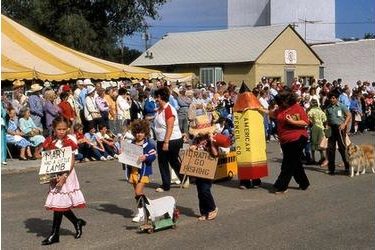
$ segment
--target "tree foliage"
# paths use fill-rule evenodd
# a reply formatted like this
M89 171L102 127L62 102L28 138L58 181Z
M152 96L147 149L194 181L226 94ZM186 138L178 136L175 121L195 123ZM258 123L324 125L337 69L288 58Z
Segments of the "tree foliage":
M365 33L364 38L365 39L375 39L375 33Z
M125 36L131 35L135 32L141 32L148 28L147 19L158 19L158 9L168 0L3 0L1 2L2 12L9 17L38 33L67 46L88 54L106 59L113 60L120 62L129 62L126 52L133 57L138 53L132 50L128 50L123 42Z

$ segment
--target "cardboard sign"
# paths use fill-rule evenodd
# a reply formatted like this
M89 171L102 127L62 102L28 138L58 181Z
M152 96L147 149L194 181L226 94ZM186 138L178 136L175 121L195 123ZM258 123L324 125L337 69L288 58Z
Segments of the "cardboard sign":
M142 162L138 160L140 156L143 155L143 150L142 146L141 146L126 142L124 139L122 142L121 140L121 152L118 157L118 162L123 163L137 168L141 168L142 166Z
M181 168L180 173L185 175L198 177L206 179L214 179L217 166L217 159L210 156L208 152L196 150L186 150L181 164Z
M73 159L73 153L71 147L64 147L64 148L45 151L42 152L42 157L41 166L39 172L39 180L41 184L48 183L55 175L70 171Z

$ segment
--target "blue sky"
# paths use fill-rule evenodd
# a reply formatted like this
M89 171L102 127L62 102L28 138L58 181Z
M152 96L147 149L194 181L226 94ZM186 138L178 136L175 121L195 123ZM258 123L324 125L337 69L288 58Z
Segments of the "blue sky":
M151 38L148 44L153 44L159 40L167 33L205 30L218 29L223 29L227 28L227 0L170 0L159 9L160 20L150 20L149 23L152 26L149 31ZM363 38L365 33L375 33L375 0L336 0L336 37L341 38L347 38L354 37ZM125 42L128 47L142 51L146 48L141 34L137 33L132 37L127 37Z

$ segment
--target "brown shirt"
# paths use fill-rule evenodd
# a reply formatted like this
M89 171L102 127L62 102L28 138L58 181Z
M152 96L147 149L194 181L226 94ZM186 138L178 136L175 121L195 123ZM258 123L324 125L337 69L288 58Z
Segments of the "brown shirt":
M109 120L114 120L117 116L117 110L116 103L111 96L106 94L104 97L104 98L107 102L109 107Z

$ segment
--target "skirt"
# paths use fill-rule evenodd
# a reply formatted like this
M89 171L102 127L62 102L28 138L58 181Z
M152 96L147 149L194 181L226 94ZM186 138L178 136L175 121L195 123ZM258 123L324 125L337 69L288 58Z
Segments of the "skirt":
M74 167L66 180L65 184L59 190L55 188L56 183L51 183L47 198L45 203L45 207L47 210L60 211L67 211L73 208L82 208L86 207L86 203L83 195L81 191L77 176Z

